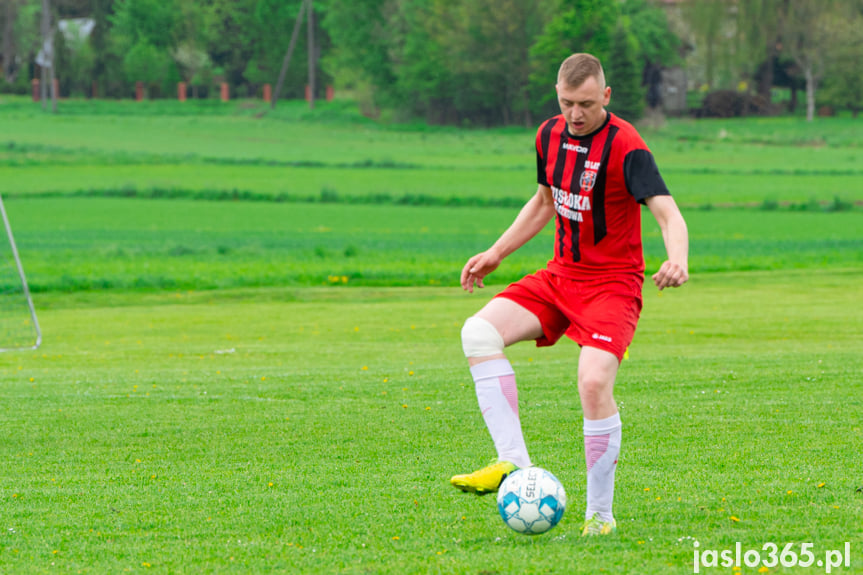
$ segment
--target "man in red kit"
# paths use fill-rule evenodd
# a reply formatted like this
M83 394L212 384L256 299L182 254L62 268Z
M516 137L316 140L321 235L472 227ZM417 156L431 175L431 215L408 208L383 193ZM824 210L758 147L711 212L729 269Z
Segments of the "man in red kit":
M541 124L536 137L538 190L492 247L468 260L461 273L461 286L471 293L505 258L535 236L555 216L554 256L545 268L507 287L464 324L461 338L475 384L480 408L498 454L498 462L470 474L452 476L451 483L460 490L480 494L495 492L505 477L515 469L532 466L521 430L514 371L502 350L519 341L535 340L537 346L551 346L564 334L579 344L578 387L584 418L584 440L587 469L587 502L582 535L607 534L617 529L612 510L615 471L621 442L621 422L612 390L621 359L633 338L642 305L642 287L645 269L641 239L641 204L646 204L661 228L668 258L651 278L658 289L680 286L688 280L688 234L685 222L658 171L653 156L634 127L606 110L611 95L600 61L590 54L573 54L561 64L556 87L561 113Z

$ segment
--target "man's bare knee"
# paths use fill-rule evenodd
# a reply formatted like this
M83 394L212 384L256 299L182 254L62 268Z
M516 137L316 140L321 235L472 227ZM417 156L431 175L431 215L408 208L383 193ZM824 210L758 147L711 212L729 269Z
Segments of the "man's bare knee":
M587 376L579 378L578 385L579 394L584 407L598 407L613 401L613 383L605 379Z

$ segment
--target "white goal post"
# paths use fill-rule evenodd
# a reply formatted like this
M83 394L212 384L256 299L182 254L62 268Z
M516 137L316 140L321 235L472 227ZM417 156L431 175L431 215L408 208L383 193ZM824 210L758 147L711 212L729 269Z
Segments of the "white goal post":
M27 349L37 349L41 344L42 336L32 299L4 205L0 195L0 211L8 240L9 249L14 260L14 265L20 285L16 282L14 271L10 281L3 281L3 288L0 292L0 297L3 301L0 307L0 322L4 323L0 338L0 352ZM28 333L19 336L16 332L10 339L8 325L18 326L26 325L27 329L21 330ZM29 319L25 313L16 317L16 312L22 311L22 299L26 301L26 305L29 309ZM0 264L6 267L6 261Z

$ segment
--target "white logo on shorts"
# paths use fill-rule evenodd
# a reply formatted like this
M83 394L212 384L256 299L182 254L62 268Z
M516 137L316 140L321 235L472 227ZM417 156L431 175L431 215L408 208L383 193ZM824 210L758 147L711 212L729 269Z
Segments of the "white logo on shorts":
M596 339L611 343L612 342L612 338L608 336L599 334L595 332L592 336L593 339Z

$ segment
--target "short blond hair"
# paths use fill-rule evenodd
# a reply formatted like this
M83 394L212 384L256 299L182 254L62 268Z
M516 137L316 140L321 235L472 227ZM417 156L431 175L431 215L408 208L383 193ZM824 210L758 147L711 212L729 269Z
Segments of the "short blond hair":
M588 77L595 77L601 88L605 88L605 78L603 69L600 60L593 55L586 53L575 53L564 60L560 67L558 75L558 82L566 85L572 88L578 88Z

